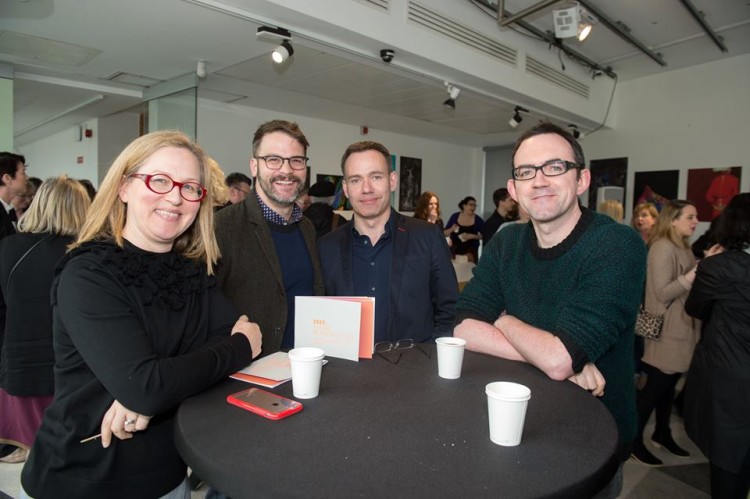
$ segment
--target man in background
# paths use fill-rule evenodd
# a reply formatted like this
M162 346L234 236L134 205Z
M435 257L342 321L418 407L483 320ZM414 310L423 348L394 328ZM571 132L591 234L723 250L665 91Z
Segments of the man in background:
M317 236L319 238L343 225L347 220L342 216L333 210L332 205L335 195L335 187L333 183L324 180L315 183L308 190L310 204L304 212L304 216L310 219L315 227Z
M27 176L24 156L8 152L0 152L0 204L0 239L16 233L16 223L17 219L15 211L11 203L15 197L23 194L26 190ZM0 443L0 461L13 463L22 461L21 456L16 447L12 445ZM0 309L0 350L2 349L4 340L5 318L5 308L3 305Z
M228 190L229 204L236 204L242 202L252 190L252 180L244 174L237 172L233 172L228 175L225 180Z
M382 144L366 141L349 145L342 158L343 189L352 206L354 214L351 221L320 239L319 245L327 295L375 297L375 342L409 339L420 342L451 334L458 288L449 250L443 235L436 225L400 214L390 207L390 196L397 186L397 174L389 169L390 153Z
M275 120L262 124L256 131L253 140L253 156L250 161L250 171L255 180L255 186L243 201L225 208L216 214L216 234L222 256L217 271L219 285L236 309L258 324L263 336L263 350L265 355L294 346L294 310L295 296L322 295L324 290L316 243L315 229L310 221L302 217L302 210L294 203L306 181L307 153L308 141L296 123Z
M496 208L492 214L485 222L483 234L484 249L495 234L503 223L511 221L517 218L516 213L516 202L509 193L507 188L499 188L494 191L493 196L493 202Z
M0 208L0 239L9 235L16 233L15 224L17 217L14 208L11 203L14 197L21 195L25 192L28 178L26 171L25 160L24 156L8 152L0 152L0 203L3 205Z
M631 229L591 210L580 207L578 199L589 187L590 177L580 145L567 131L550 123L541 123L527 131L518 139L513 154L513 171L507 187L511 195L529 215L531 223L515 225L503 230L503 236L486 248L471 280L462 293L457 303L455 336L467 339L467 349L532 364L552 379L560 381L570 380L597 395L611 413L619 429L619 456L622 461L628 458L636 427L633 351L633 333L645 276L646 249L638 234ZM600 494L604 497L616 497L622 487L622 465L613 479Z

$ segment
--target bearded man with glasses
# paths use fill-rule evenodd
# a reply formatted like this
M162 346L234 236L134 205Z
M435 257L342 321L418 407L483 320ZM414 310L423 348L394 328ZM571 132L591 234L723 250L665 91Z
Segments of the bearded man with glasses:
M636 424L633 353L633 332L645 277L646 249L639 235L627 226L615 222L610 218L580 206L577 198L589 188L590 178L581 146L570 133L551 123L542 123L523 133L514 148L512 177L506 185L510 194L529 215L531 222L506 228L503 237L493 238L487 246L470 282L460 296L457 305L454 335L466 339L468 349L533 364L554 380L574 382L601 399L616 421L619 431L619 455L623 461L629 456L631 442L636 432ZM623 486L621 465L612 480L596 497L616 497Z
M220 210L216 215L216 233L222 257L220 261L217 274L219 285L236 308L259 324L263 337L264 355L294 346L294 302L296 296L322 295L324 290L317 249L315 226L307 219L303 218L301 210L295 202L306 182L308 141L296 123L274 120L261 125L254 134L250 171L256 184L243 201Z

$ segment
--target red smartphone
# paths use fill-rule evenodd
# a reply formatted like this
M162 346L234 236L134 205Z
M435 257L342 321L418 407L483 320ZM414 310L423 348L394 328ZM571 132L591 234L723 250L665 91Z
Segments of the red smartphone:
M227 401L232 404L259 415L272 420L279 420L301 411L304 407L301 403L258 388L251 388L240 392L232 394L227 397Z

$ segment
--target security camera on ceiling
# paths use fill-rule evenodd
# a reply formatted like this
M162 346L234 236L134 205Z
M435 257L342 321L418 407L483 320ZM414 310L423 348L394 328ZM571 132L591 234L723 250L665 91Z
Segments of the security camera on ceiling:
M387 63L390 63L393 59L395 54L394 50L390 49L382 49L380 52L380 56L383 61Z

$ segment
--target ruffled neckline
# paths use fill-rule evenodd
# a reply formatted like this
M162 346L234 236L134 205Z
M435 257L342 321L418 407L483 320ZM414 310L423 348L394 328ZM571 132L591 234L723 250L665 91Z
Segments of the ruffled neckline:
M192 295L202 287L205 281L202 276L207 274L202 264L191 260L175 252L154 253L143 250L126 240L122 248L112 241L88 242L69 253L69 259L87 253L95 255L106 268L125 286L133 287L140 295L144 305L152 305L162 309L180 310L184 308Z

